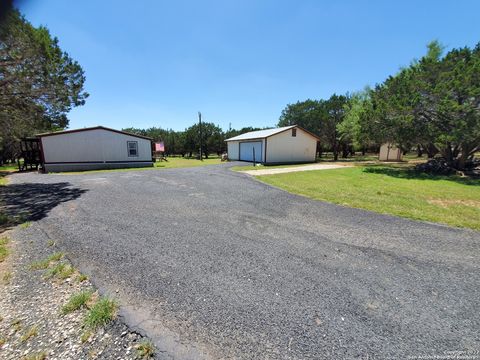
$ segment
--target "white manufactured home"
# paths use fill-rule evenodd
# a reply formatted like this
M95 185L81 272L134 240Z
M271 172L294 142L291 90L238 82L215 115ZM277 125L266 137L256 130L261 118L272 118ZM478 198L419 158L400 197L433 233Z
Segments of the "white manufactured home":
M37 135L39 142L40 154L42 166L45 172L74 171L104 169L153 166L152 151L152 139L150 138L100 126L87 128L47 133Z
M315 135L304 129L296 125L284 127L250 132L227 139L228 155L229 160L236 160L269 164L306 163L311 162L315 162L319 138Z

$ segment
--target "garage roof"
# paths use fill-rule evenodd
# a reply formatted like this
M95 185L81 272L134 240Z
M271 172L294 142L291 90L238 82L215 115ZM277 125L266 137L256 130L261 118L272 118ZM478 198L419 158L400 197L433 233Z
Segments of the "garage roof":
M289 126L263 130L249 132L224 140L227 141L238 141L254 139L261 139L269 137L288 130L292 128L298 128L304 131L318 140L320 140L318 136L304 129L297 125L293 125Z
M263 130L248 132L231 138L224 140L227 141L233 141L244 140L253 139L266 138L268 137L295 127L296 127L296 125L293 125L289 126Z

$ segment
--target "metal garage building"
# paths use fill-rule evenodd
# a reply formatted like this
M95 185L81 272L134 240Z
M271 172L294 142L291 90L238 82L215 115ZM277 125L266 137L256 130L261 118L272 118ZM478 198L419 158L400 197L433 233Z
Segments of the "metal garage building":
M152 151L152 139L142 136L100 126L95 127L47 133L37 135L39 144L42 167L46 172L73 171L120 168L153 166Z
M291 126L250 132L233 137L226 140L228 148L228 158L231 160L236 160L253 162L253 161L267 164L300 163L315 162L317 145L319 138L315 135L296 125Z

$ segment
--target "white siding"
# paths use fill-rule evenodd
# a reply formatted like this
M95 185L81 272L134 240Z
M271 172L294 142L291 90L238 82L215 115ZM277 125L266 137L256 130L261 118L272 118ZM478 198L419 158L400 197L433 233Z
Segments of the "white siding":
M102 129L91 129L93 130L80 131L41 137L45 166L47 171L63 171L81 169L113 167L141 166L149 166L145 163L152 163L152 153L150 140ZM138 156L128 156L127 141L135 141L138 145ZM108 166L103 166L103 163L108 164L112 164ZM87 165L90 161L91 165Z
M228 159L231 160L239 160L239 142L237 141L231 141L227 142L227 147Z
M292 129L287 130L267 138L266 161L268 163L278 163L301 162L314 162L316 159L316 153L317 139L301 129L296 128L296 137L292 137Z

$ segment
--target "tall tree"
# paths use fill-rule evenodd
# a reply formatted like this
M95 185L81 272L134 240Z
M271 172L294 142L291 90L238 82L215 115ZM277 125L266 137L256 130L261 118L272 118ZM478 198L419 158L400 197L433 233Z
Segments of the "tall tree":
M451 50L442 58L442 46L437 42L433 42L429 44L426 56L413 63L407 68L401 70L397 75L389 77L383 84L377 86L371 94L372 100L371 119L364 124L364 130L371 136L379 140L394 142L407 150L416 144L422 144L432 153L439 151L450 166L459 169L464 169L467 160L473 158L475 152L480 149L480 44L473 49L465 48Z
M420 61L419 82L419 104L417 112L418 117L432 141L450 165L459 169L464 169L467 159L472 158L475 152L480 150L480 42L474 49L464 48L451 50L440 60L432 59L425 57Z
M294 104L288 104L282 111L278 124L279 127L294 125L300 126L305 129L320 136L322 119L324 119L326 114L324 105L322 101L308 99L304 101L299 101Z
M376 144L368 138L362 128L362 124L365 119L368 119L368 111L371 106L370 89L366 88L365 90L352 94L345 105L345 115L343 121L336 126L339 134L339 138L342 143L351 144L355 149L360 150L364 155L368 148L373 146Z
M225 150L224 136L222 130L216 125L212 123L204 122L202 124L202 139L200 139L200 125L198 124L193 125L185 130L185 142L187 151L191 155L199 150L201 143L204 156L207 158L209 154L216 153L218 154Z
M342 121L345 113L344 107L347 101L347 96L334 94L327 100L313 100L309 99L304 101L300 101L294 104L290 104L283 110L279 119L278 126L298 125L319 136L322 140L320 145L322 149L328 148L333 152L335 161L337 161L341 144L337 127Z
M321 124L321 129L320 133L322 138L329 144L334 156L334 161L337 161L341 146L346 146L347 144L341 142L340 135L337 128L344 118L345 114L345 106L348 100L348 96L333 94L325 103L325 107L327 115L323 122Z
M42 26L37 28L33 27L16 9L9 9L4 15L0 24L0 145L2 153L9 152L20 137L27 136L39 131L62 129L68 125L67 114L73 107L83 105L88 95L83 89L85 78L84 73L80 65L67 54L60 49L57 38L52 37L47 28Z

